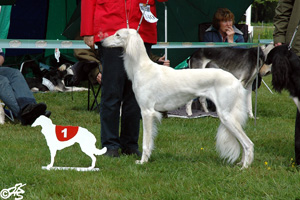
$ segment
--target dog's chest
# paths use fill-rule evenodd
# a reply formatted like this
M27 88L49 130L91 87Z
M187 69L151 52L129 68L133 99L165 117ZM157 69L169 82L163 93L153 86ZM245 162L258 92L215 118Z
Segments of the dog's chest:
M55 133L58 140L62 142L65 141L67 141L71 139L76 136L76 135L78 132L79 127L77 126L61 126L57 125L55 128Z

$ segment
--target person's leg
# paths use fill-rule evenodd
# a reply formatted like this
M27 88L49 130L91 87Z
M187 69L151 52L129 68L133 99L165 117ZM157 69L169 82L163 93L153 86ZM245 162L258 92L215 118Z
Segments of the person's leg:
M122 111L121 122L121 128L120 139L122 151L123 154L132 155L130 154L135 154L139 156L140 156L140 151L139 153L138 147L139 131L140 127L141 113L140 108L136 100L134 93L132 89L132 82L126 78L123 97ZM151 54L151 48L152 44L145 43L145 47L148 55Z
M12 111L14 115L18 117L21 121L23 125L29 125L33 123L36 118L45 113L47 107L46 104L42 103L37 104L35 99L26 82L23 76L17 69L6 67L0 67L0 76L4 77L1 81L0 89L1 87L1 95L0 97L3 101Z
M297 113L295 125L295 156L296 164L299 165L300 165L300 114L298 109L297 108Z
M102 78L101 98L100 109L101 133L101 142L103 147L107 147L109 151L111 149L115 150L120 148L119 130L120 108L122 100L123 91L124 85L124 81L127 75L126 74L123 67L122 50L121 48L102 48L103 57L102 58L103 71Z
M0 99L5 103L15 116L18 116L21 110L16 100L16 98L14 94L14 92L10 84L9 85L9 80L4 76L0 75ZM1 75L1 71L2 71L0 67L0 73Z
M132 84L130 80L127 80L126 83L124 91L124 95L122 107L121 126L121 130L120 137L121 143L122 153L127 154L139 154L138 149L139 130L140 128L141 112L139 106L135 98L135 96L132 89Z
M8 80L15 97L16 101L17 101L20 108L21 109L23 109L26 105L31 104L36 104L36 101L33 95L28 86L26 81L21 73L16 69L8 67L1 67L0 70L0 75L5 76Z

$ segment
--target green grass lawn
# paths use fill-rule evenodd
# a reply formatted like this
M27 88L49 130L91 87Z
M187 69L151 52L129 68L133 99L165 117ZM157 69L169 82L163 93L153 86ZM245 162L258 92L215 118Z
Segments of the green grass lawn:
M296 108L287 93L279 94L271 94L263 84L258 91L258 119L255 127L254 120L250 119L245 127L245 131L255 145L255 156L253 164L247 169L240 171L240 166L230 165L220 159L215 149L215 137L219 122L217 118L185 119L171 118L163 119L158 128L159 133L155 141L156 147L149 162L143 165L135 165L135 156L123 156L119 158L97 157L96 167L101 169L97 172L55 171L42 170L41 166L46 166L50 161L50 153L40 127L33 128L10 122L6 119L6 124L1 126L0 139L1 150L0 155L0 190L12 187L17 183L24 183L24 199L157 199L288 199L300 199L300 175L293 163L294 153L294 131ZM39 102L46 102L52 113L51 118L55 124L64 125L78 125L86 128L97 137L97 145L100 149L100 130L99 115L96 111L91 112L87 111L87 92L77 92L72 94L68 93L39 93L34 95ZM81 151L79 145L77 144L57 153L54 166L73 166L88 167L91 163L91 159ZM270 85L271 76L263 79ZM141 148L142 133L139 142Z
M274 27L272 24L267 24L267 26L254 26L253 35L253 42L256 43L258 42L258 36L261 39L271 39L271 40L273 39L273 35Z

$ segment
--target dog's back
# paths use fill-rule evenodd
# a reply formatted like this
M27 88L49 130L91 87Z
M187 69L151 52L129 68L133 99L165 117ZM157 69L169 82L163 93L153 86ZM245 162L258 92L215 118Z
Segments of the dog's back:
M249 85L254 79L256 73L257 55L257 48L250 48L246 49L242 48L230 48L202 48L196 51L191 57L189 61L189 67L193 69L194 68L220 68L233 74L236 78L240 80L245 87ZM264 55L261 49L260 50L259 58L262 62L264 59Z

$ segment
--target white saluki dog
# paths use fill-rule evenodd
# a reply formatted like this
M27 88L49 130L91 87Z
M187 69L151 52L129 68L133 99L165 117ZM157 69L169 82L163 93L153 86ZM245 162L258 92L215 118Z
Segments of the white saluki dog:
M243 154L241 163L243 168L247 168L252 163L254 155L254 146L252 142L245 133L242 126L246 123L247 115L245 102L246 92L241 83L230 73L220 69L197 69L175 70L170 67L159 65L151 61L148 56L142 39L135 29L120 29L113 35L107 38L103 41L102 45L106 47L124 47L124 63L125 69L129 78L132 82L132 86L138 103L141 109L143 124L143 149L142 158L135 163L142 164L147 162L154 147L154 138L156 134L156 120L160 121L161 117L161 111L173 110L185 104L190 100L199 96L204 96L209 98L215 103L219 117L221 121L216 138L216 145L221 157L232 163L238 159L240 152L240 143L243 149Z

